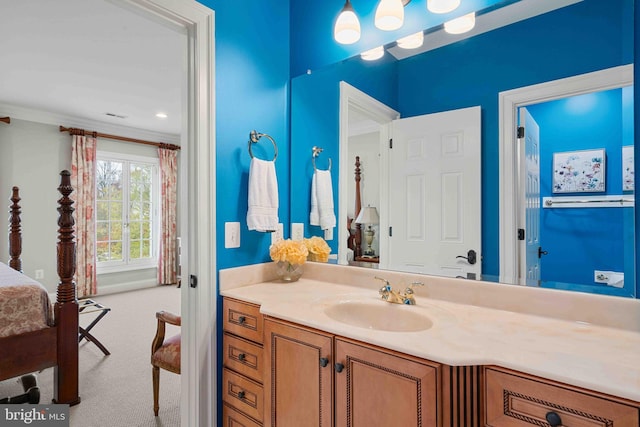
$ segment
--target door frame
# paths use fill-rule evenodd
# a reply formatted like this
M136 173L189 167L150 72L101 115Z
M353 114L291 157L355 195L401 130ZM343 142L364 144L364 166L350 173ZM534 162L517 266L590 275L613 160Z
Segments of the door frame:
M182 342L181 355L181 385L180 414L181 426L213 426L217 418L216 373L216 314L217 280L215 223L216 219L215 116L215 54L214 11L192 0L108 0L187 35L186 78L184 85L182 107L186 114L182 121L181 141L180 182L184 189L180 201L180 227L182 239L182 274L185 286L181 287ZM199 285L195 287L187 286L191 276L196 276Z
M499 249L500 283L519 284L519 262L517 232L519 225L518 214L519 210L518 171L520 160L517 155L517 108L529 105L594 92L625 87L633 84L633 65L629 64L575 76L506 91L499 93L499 233Z
M340 92L339 121L339 168L338 221L338 264L348 265L346 257L347 247L347 232L346 223L348 208L348 180L353 179L354 175L349 169L351 165L348 159L349 121L349 108L356 108L367 114L371 119L379 124L380 140L380 200L388 200L388 186L382 184L388 182L389 171L387 150L383 148L389 139L390 125L392 120L400 118L400 113L392 109L374 98L343 81L340 81L339 88ZM388 216L385 211L388 207L381 203L380 210L380 230L388 229ZM388 247L388 233L384 236L381 230L379 240L379 253L387 253ZM384 268L386 262L382 256L380 267Z

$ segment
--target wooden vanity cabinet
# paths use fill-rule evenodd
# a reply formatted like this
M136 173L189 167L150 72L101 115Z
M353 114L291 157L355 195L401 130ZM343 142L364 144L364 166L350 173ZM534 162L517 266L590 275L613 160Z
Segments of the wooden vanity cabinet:
M346 339L336 337L330 334L274 319L266 318L265 323L265 357L269 372L265 380L265 398L268 403L266 410L270 413L264 424L270 427L328 427L334 425L334 410L336 427L411 426L438 427L438 378L440 365Z
M631 402L517 372L495 367L484 367L485 405L485 426L492 427L560 426L565 427L640 427L639 413L640 409Z
M263 345L264 321L258 305L248 303L228 298L223 298L223 370L222 377L223 425L230 427L261 427L264 416L264 394L263 381L265 370Z

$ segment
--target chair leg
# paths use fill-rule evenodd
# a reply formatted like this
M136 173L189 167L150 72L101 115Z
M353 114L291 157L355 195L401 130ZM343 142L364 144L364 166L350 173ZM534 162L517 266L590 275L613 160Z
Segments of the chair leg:
M153 366L152 369L153 388L154 408L154 412L155 416L158 416L159 408L159 389L160 371L160 367Z

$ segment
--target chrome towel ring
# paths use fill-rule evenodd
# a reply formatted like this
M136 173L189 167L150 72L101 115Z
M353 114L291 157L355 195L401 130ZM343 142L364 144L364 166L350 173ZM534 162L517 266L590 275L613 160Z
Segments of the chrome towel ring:
M255 130L250 131L250 137L248 143L248 150L251 158L255 158L252 152L252 143L256 143L261 139L259 138L265 137L269 139L272 143L274 148L274 156L272 162L276 160L278 154L278 150L277 145L275 141L271 136L267 134L259 133Z
M317 170L315 159L323 150L323 148L315 146L313 146L312 149L312 163L315 171L316 170ZM330 157L328 160L328 166L327 170L331 171L332 161Z

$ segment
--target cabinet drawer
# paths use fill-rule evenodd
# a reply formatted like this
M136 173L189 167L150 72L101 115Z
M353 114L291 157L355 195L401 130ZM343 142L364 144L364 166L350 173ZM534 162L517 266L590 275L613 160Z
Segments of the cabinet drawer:
M223 299L223 329L228 332L235 334L259 343L263 343L263 317L259 311L259 306L227 298Z
M224 367L223 371L222 400L231 406L260 422L263 422L263 389L261 385Z
M258 382L263 383L263 350L261 346L254 343L234 336L229 334L225 333L223 339L223 365Z
M516 427L549 425L546 419L547 414L554 413L559 417L559 421L563 427L639 427L639 409L610 399L604 396L600 397L589 393L584 393L575 389L539 379L492 368L486 368L485 373L486 412L485 417L486 425L496 427Z
M257 423L253 420L249 418L245 415L231 407L226 404L223 404L223 427L261 427L261 425Z

